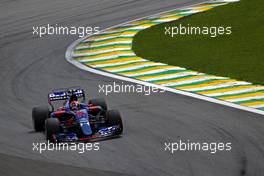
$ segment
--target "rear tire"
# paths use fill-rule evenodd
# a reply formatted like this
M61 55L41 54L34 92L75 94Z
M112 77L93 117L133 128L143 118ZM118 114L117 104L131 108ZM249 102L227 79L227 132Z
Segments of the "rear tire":
M99 98L97 99L93 99L89 100L89 102L87 103L97 106L101 106L101 108L105 111L107 111L107 106L106 102L103 98Z
M50 119L46 119L45 124L46 129L45 134L46 132L46 138L48 141L55 142L54 139L54 135L55 135L60 132L60 123L58 119L56 118L48 118Z
M34 107L32 110L32 116L33 126L36 132L44 131L45 129L45 120L50 117L49 116L50 112L48 107L46 106L42 106L38 107Z
M117 135L121 135L123 131L123 125L122 121L121 116L118 110L108 110L106 113L106 125L109 127L114 126L118 126L120 127L120 131L117 132Z

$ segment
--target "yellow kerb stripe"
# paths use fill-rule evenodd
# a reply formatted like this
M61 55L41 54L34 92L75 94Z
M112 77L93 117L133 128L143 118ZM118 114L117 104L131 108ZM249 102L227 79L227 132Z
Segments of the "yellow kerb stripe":
M126 35L135 34L139 31L126 31L124 32L123 32L119 35Z
M241 105L248 106L253 106L260 105L264 104L264 101L262 100L260 101L250 102L246 103L242 103Z
M110 44L117 41L121 42L124 41L131 42L132 43L133 38L122 38L120 39L112 39L107 41L103 41L99 42L101 41L91 43L91 46L93 46L105 44Z
M137 25L141 24L151 22L151 20L139 20L141 21L137 21L130 23L133 24Z
M237 81L233 79L228 80L230 79L227 80L215 80L211 82L207 83L204 83L195 85L183 86L179 88L184 89L190 89L195 88L206 87L215 85L227 83Z
M158 84L162 84L175 83L185 81L198 79L207 78L211 78L209 77L214 78L216 77L214 76L209 76L201 75L197 75L199 76L194 76L187 78L177 78L179 79L176 78L172 80L163 81L155 82Z
M162 69L166 70L164 69L169 69L174 68L174 66L170 66L164 65L166 66L156 66L152 68L147 68L143 70L135 71L131 72L127 72L122 75L124 75L128 76L131 75L144 73L156 70Z
M106 38L107 37L117 37L122 33L121 32L112 34L107 34L96 36L97 35L89 37L89 39L93 40Z
M142 58L138 57L130 57L126 58L116 59L109 60L98 62L93 62L90 64L89 65L93 66L103 64L112 64L121 62L132 61L138 61L143 60Z
M158 78L170 76L170 75L181 74L181 72L177 73L171 73L159 75L151 76L142 76L137 78L143 80L150 79L157 79L155 78L159 79Z
M152 64L156 62L137 62L139 63L135 63L122 66L118 66L110 68L106 68L104 69L110 71L113 70L122 69L131 67L132 66L138 66L148 64Z
M96 52L103 51L112 50L116 49L127 48L127 50L131 49L131 46L124 46L120 45L116 45L114 46L110 46L102 48L89 49L85 50L86 49L82 50L75 51L75 53L83 53Z
M163 18L162 18L156 20L168 20L170 19L174 20L182 18L182 16L176 15L172 16L171 16Z
M131 52L123 51L112 51L114 52L103 53L105 54L100 54L93 56L89 56L78 59L80 61L84 60L95 59L103 57L113 56L117 55L126 54L130 54L134 52L130 51Z

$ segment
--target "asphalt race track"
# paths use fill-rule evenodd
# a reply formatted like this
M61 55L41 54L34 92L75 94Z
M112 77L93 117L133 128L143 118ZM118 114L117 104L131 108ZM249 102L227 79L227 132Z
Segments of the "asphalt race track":
M82 154L72 151L45 152L41 154L32 150L32 142L41 142L45 141L44 135L33 131L31 120L31 110L33 106L47 103L47 92L54 88L78 85L84 87L91 98L105 96L98 93L98 85L106 84L119 81L80 70L66 61L64 57L66 49L78 36L49 36L40 38L32 35L32 26L51 24L78 26L98 26L104 28L137 18L175 8L199 2L199 0L108 0L1 0L0 5L0 95L1 99L0 104L0 175L6 176L55 175L149 175L158 176L162 175L181 176L264 176L264 117L259 115L171 93L155 94L148 96L137 94L112 94L105 97L111 109L119 109L123 117L124 129L124 134L121 138L100 142L100 151L86 152ZM172 154L164 150L164 142L173 142L180 139L185 140L214 142L218 141L227 142L232 142L232 150L228 152L220 152L213 154L206 152L177 152Z

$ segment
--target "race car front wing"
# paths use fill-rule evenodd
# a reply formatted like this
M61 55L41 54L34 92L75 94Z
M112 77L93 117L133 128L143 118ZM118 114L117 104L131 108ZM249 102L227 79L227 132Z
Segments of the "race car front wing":
M62 133L54 134L53 137L53 141L51 141L56 143L67 142L88 142L100 140L104 140L105 139L114 137L119 136L122 129L119 125L118 126L114 126L102 128L98 130L99 131L94 134L89 136L86 136L78 137L76 133L70 132L66 133Z

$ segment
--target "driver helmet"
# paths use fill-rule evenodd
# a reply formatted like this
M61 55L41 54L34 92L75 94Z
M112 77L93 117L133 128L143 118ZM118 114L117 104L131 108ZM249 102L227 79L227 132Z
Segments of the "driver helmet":
M78 110L79 106L79 102L77 101L71 101L70 104L70 109L74 111L74 110Z

